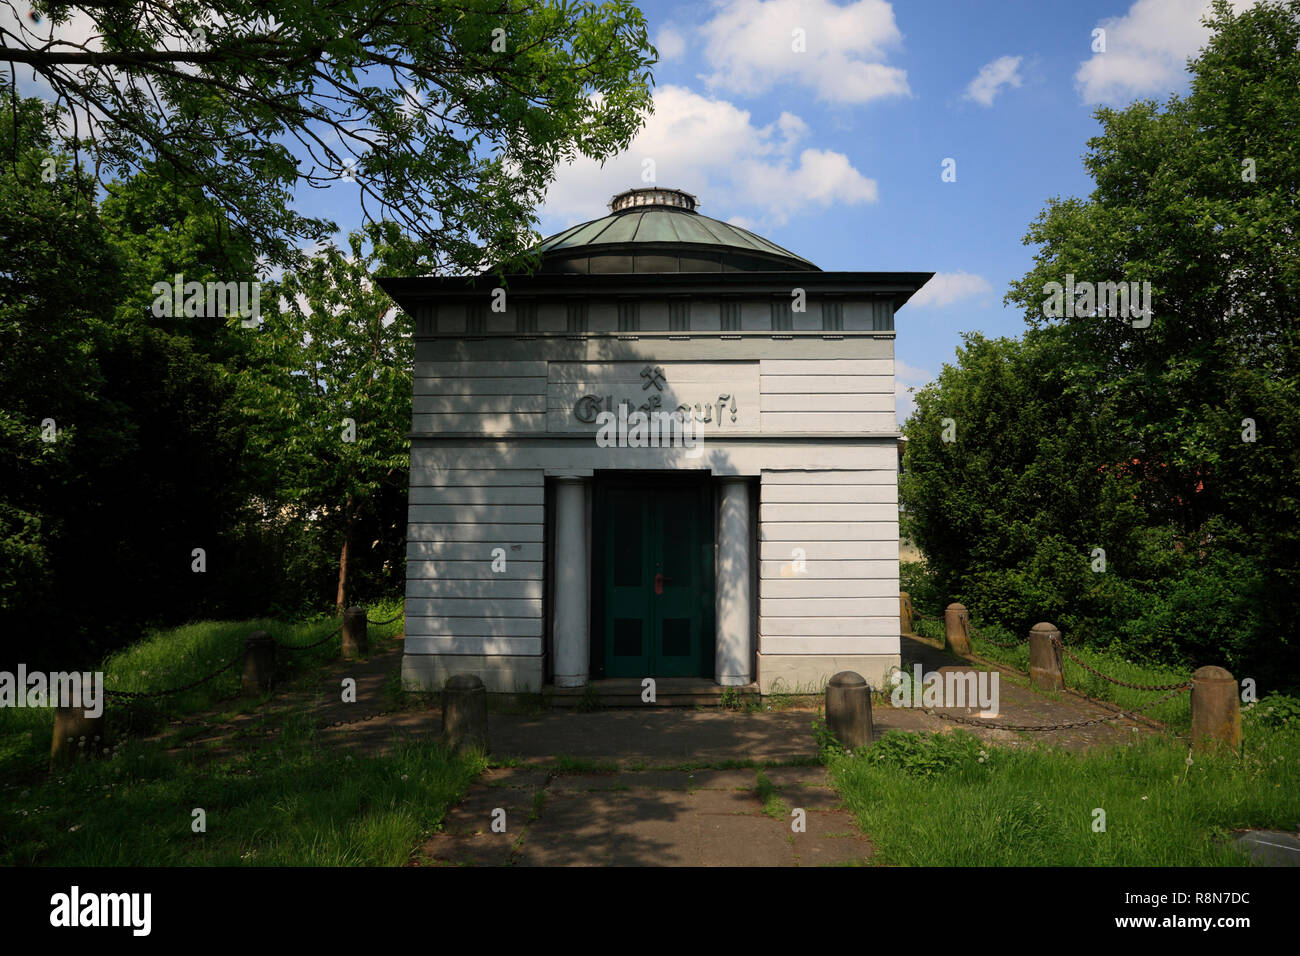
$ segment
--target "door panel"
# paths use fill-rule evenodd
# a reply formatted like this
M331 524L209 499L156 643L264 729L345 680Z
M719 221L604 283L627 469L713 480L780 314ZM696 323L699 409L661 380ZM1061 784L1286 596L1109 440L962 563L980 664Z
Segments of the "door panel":
M649 508L652 537L651 557L654 573L661 576L662 586L654 589L650 611L650 636L654 666L659 676L695 676L698 666L700 631L700 580L697 540L699 525L697 489L680 487L663 490L654 495Z
M651 642L647 640L646 614L650 598L646 570L649 560L648 516L644 496L629 488L611 488L607 497L607 522L608 532L606 571L608 586L606 603L608 614L606 670L610 677L645 675L649 673Z
M599 524L604 529L602 582L604 674L609 677L684 676L713 676L713 598L711 497L707 484L665 481L655 485L612 481L598 500L603 501Z

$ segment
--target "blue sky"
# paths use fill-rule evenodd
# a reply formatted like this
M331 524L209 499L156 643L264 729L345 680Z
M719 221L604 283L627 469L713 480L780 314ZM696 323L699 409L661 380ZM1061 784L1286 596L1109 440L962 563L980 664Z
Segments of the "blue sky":
M652 163L654 184L684 188L701 198L701 213L752 229L830 271L932 271L939 274L898 314L896 346L899 420L913 407L907 389L929 381L953 355L963 331L1018 336L1023 316L1001 304L1008 284L1028 271L1034 251L1021 243L1028 226L1052 196L1087 195L1092 188L1081 164L1088 139L1100 131L1092 113L1098 105L1123 106L1137 98L1164 99L1187 88L1186 62L1209 36L1200 22L1210 0L802 0L641 0L661 60L655 70L655 111L627 151L601 165L586 159L560 169L540 213L544 236L605 214L612 194L648 182L642 174ZM306 214L327 214L346 232L361 222L354 186L337 184L324 191L298 189L298 208ZM80 12L56 29L57 35L84 42L97 32ZM48 87L19 71L22 92L49 96ZM0 25L17 30L14 9L0 6ZM944 160L954 161L955 181L942 180ZM1255 0L1232 0L1239 10Z
M586 162L561 170L541 215L545 234L604 214L611 194L640 183L644 162L652 159L656 184L681 187L701 197L701 213L748 227L829 270L932 270L940 275L897 316L897 348L900 421L912 407L905 388L925 383L953 356L963 330L1016 336L1024 329L1022 314L1001 304L1007 285L1030 269L1034 249L1021 243L1027 228L1051 196L1088 195L1093 187L1081 163L1088 139L1101 130L1092 113L1098 104L1122 106L1137 98L1164 99L1187 88L1186 59L1205 43L1202 0L1147 0L973 3L968 0L722 0L700 3L642 2L661 60L655 71L657 111L626 153L602 167ZM941 180L943 160L955 160L955 182ZM1105 30L1105 52L1093 52L1096 29ZM797 30L803 30L804 51L796 51Z

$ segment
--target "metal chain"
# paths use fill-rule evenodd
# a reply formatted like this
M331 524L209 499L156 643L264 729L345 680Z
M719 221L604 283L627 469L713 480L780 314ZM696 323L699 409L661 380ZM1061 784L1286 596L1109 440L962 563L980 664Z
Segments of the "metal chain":
M247 650L242 650L238 655L208 675L183 686L154 692L134 692L114 690L105 690L105 696L133 700L162 697L187 691L195 688L203 684L227 670L246 656Z
M373 621L367 620L367 624L375 626L384 626L402 618L405 612L399 612L396 616L384 621Z
M159 698L184 692L198 687L225 672L246 657L249 651L245 648L221 667L207 675L182 686L153 692L135 692L106 689L105 696L130 701ZM319 647L341 632L341 624L320 640L304 645L292 645L275 641L275 646L289 652L300 652ZM386 716L399 712L390 710L370 714L350 720L334 722L323 726L329 728L345 726ZM182 726L193 726L214 727L219 726L202 720L173 719L173 723ZM404 616L400 613L389 620L369 623L378 626L389 624ZM271 735L279 733L282 728L270 728L266 734Z
M1129 717L1189 690L1193 682L1189 680L1173 684L1139 684L1121 680L1102 673L1075 655L1064 643L1059 634L1052 635L1052 642L1069 658L1090 673L1111 683L1131 689L1150 692L1167 691L1163 695L1129 711L1122 711L1118 714L1085 721L1077 721L1040 725L1012 724L992 724L985 720L974 719L947 714L930 709L927 713L949 721L986 728L1025 731L1048 731L1072 729L1096 725L1121 716ZM1028 641L1028 637L1014 643L1006 643L992 640L971 626L971 636L996 647L1007 649L1018 648ZM937 621L938 619L914 611L912 618Z
M1053 636L1053 643L1067 656L1077 664L1096 676L1117 685L1132 689L1150 692L1190 688L1193 684L1190 680L1175 684L1149 685L1126 682L1109 676L1097 670L1082 660L1070 651L1057 636Z
M973 627L971 627L970 632L972 637L976 637L981 641L989 644L993 646L1005 649L1013 649L1023 645L1028 641L1028 637L1022 639L1018 641L1008 643L994 640L988 637Z
M159 691L145 692L135 692L107 689L104 696L126 700L152 699L176 694L194 689L228 670L247 655L246 648L224 665L207 675L182 686ZM274 642L278 648L291 652L299 652L312 649L326 643L342 630L341 623L337 628L318 641L305 645L296 645ZM388 624L402 616L402 614L386 622L368 622L378 625Z
M1028 641L1027 637L1019 641L1012 643L1005 643L994 640L985 636L978 630L972 626L970 630L971 635L977 637L982 641L997 647L1009 649L1021 646ZM940 619L920 613L914 610L912 615L914 619L935 621L939 623Z
M988 721L947 714L928 708L925 713L950 721L990 729L1022 731L1049 731L1074 729L1096 725L1123 717L1132 717L1153 706L1189 690L1191 686L1190 682L1186 685L1180 685L1169 692L1134 709L1089 720L1037 725L994 723Z
M1167 684L1141 684L1124 681L1102 673L1075 655L1057 634L1052 637L1053 642L1070 659L1090 673L1111 683L1131 689L1152 692L1173 690L1192 686L1190 681ZM993 646L1005 649L1013 649L1021 646L1028 641L1028 637L1014 643L1004 643L989 638L973 627L969 630L972 636ZM923 615L914 612L913 617L923 619L934 620L938 619Z
M277 647L291 652L308 650L320 646L329 640L341 631L343 625L341 625L320 640L306 645L292 645L275 642Z

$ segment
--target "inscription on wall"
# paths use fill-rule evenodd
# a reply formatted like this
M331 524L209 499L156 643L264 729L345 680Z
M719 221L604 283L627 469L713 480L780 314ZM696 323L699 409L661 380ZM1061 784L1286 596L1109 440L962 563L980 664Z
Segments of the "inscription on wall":
M759 423L759 362L660 362L641 360L603 363L551 362L549 366L547 397L549 431L570 432L596 431L598 414L607 410L618 416L620 404L630 411L676 414L708 425L711 431L757 431Z

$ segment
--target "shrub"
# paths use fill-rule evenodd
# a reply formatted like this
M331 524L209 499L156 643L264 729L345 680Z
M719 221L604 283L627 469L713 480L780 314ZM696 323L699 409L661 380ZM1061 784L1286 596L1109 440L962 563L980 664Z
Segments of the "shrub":
M1285 694L1270 694L1247 706L1242 713L1244 717L1263 726L1271 728L1300 728L1300 699Z
M989 755L977 737L960 729L948 734L921 734L892 730L885 733L866 753L866 760L873 764L894 767L914 776L931 776L987 763Z

